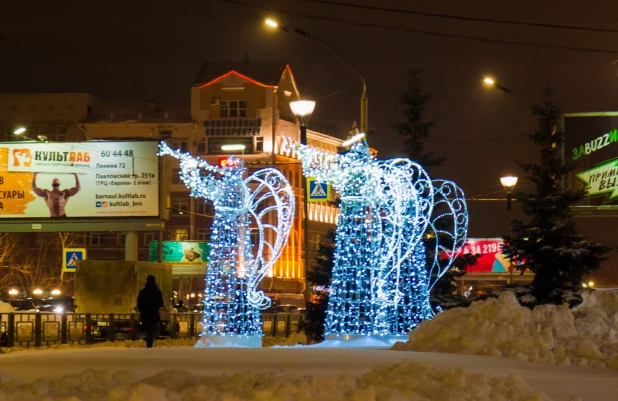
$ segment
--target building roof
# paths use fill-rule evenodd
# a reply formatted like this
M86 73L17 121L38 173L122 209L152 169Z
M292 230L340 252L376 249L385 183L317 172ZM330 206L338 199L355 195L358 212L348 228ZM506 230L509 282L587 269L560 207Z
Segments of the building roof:
M288 64L280 62L256 62L244 61L242 62L207 62L203 63L199 70L194 82L194 86L200 86L210 82L232 71L239 73L265 85L277 86Z
M184 106L169 107L165 107L152 100L150 101L106 101L102 107L98 110L93 110L93 112L86 121L88 123L108 123L129 122L140 123L163 122L192 122L188 107Z

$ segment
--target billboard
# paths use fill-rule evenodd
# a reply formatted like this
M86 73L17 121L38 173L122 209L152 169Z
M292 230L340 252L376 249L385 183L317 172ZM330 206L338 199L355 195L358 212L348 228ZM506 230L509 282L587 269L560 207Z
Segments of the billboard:
M467 268L467 272L472 273L501 273L508 272L510 264L509 259L501 253L503 242L503 238L469 238L466 242L462 249L462 254L467 254L469 253L481 255L476 264Z
M22 142L0 143L0 219L27 218L65 219L69 218L150 217L159 216L159 188L157 142L103 142L52 143Z
M174 276L203 276L206 272L206 265L208 257L210 253L210 248L208 244L203 242L162 241L162 262L167 263L172 265L172 272ZM149 262L158 262L158 242L154 241L149 243Z
M162 241L162 262L177 265L204 265L208 258L210 249L207 243L203 242ZM158 262L158 241L154 241L149 243L149 262Z
M576 166L565 178L565 188L574 190L583 188L587 190L586 199L575 208L592 208L610 210L618 212L618 112L602 112L598 113L579 113L565 114L563 120L563 127L565 134L563 154L566 163Z

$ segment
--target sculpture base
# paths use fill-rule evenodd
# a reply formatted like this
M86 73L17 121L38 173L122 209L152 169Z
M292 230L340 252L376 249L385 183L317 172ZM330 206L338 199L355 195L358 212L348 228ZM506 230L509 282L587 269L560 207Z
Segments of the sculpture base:
M408 336L404 335L355 335L333 334L327 334L324 342L312 346L323 348L389 348L399 341L404 342L408 341Z
M238 347L247 348L262 348L262 336L235 336L213 335L201 335L194 347L197 348L234 348Z

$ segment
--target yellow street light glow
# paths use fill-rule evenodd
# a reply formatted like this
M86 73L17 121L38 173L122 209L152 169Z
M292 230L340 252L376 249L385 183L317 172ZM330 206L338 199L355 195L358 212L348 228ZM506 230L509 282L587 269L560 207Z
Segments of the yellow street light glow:
M44 292L40 289L35 289L34 291L33 289L33 294L36 295L40 295Z
M51 291L51 294L54 295L60 295L61 293L61 291L57 289L55 289Z
M13 133L16 135L18 135L23 134L26 130L26 128L24 127L17 127L19 128L15 129Z
M11 295L18 295L18 293L19 293L17 289L12 289L8 291L8 294Z
M483 80L484 83L489 85L493 85L495 84L495 80L490 77L485 77Z
M352 144L353 143L358 141L364 137L365 137L365 133L359 133L348 139L342 143L342 147L346 147Z
M271 27L276 28L278 27L278 23L275 21L271 19L266 19L265 22L265 24Z
M591 287L593 287L595 283L593 281L589 281L591 282L588 282L588 286Z
M508 191L512 190L514 188L518 181L518 177L512 176L511 176L500 177L500 181L504 188Z
M243 144L229 144L227 145L223 145L222 144L221 149L225 151L244 150L246 149L246 146Z
M295 116L304 117L310 115L314 111L316 103L315 101L305 100L299 100L297 101L290 102L290 107L292 111Z

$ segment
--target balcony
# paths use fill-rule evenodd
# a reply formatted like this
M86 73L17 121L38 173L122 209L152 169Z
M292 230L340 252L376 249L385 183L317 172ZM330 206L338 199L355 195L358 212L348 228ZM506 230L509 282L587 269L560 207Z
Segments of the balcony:
M205 133L206 136L256 136L260 134L261 118L213 118L208 120L204 121Z

